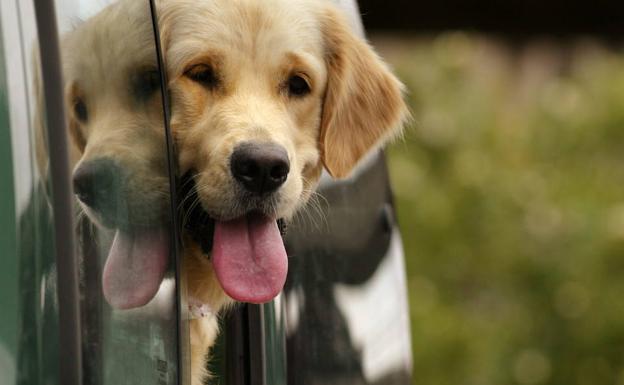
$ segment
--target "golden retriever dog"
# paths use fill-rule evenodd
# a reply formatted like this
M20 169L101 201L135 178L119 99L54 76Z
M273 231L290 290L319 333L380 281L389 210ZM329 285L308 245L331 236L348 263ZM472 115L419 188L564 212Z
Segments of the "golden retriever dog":
M287 259L278 223L289 220L309 199L324 168L335 178L347 177L365 155L399 133L407 112L402 96L402 85L366 42L354 34L341 12L331 1L322 0L163 0L159 4L159 20L172 106L172 130L178 150L180 172L183 177L185 221L185 255L190 299L215 313L232 301L259 303L268 302L281 291L287 275ZM214 317L200 317L192 321L192 382L196 385L202 382L205 353L214 341L217 325Z

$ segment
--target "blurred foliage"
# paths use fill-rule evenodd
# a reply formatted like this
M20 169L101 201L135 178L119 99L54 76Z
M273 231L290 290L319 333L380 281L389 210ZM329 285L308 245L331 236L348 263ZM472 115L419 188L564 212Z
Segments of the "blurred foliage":
M389 149L389 163L406 250L414 353L414 385L473 385L536 384L581 385L624 384L624 54L591 39L567 42L537 41L515 46L463 33L447 33L436 37L405 40L388 37L374 37L373 43L406 84L414 119L404 138Z

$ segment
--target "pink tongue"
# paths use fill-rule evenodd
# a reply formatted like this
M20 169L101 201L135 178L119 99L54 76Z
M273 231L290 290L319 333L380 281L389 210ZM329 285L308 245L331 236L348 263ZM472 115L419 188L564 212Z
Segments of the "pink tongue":
M280 293L285 283L288 266L287 257L283 242L276 221L257 214L251 214L234 220L223 222L216 221L215 226L212 255L212 260L218 280L226 293L235 300L243 302L258 303L268 302Z
M167 232L163 229L153 229L132 234L128 234L118 230L115 235L103 272L103 288L104 296L111 306L120 309L127 309L142 306L149 302L155 295L159 288L168 264L169 242Z

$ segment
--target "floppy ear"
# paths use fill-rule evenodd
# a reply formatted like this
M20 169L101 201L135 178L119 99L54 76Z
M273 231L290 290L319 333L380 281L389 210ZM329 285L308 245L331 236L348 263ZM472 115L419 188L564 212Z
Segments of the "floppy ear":
M354 34L341 14L329 7L323 12L321 25L325 46L325 59L328 72L328 79L321 120L320 142L322 158L325 167L332 176L339 178L346 177L364 155L400 133L404 121L408 113L402 98L403 86L365 41Z

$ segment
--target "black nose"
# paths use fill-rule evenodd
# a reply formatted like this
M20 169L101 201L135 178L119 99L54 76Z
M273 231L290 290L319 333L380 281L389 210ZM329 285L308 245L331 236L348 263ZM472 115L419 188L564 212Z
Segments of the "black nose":
M74 172L73 177L73 184L74 192L83 203L95 209L102 210L114 210L120 190L121 170L117 164L112 159L106 158L101 158L82 163Z
M261 195L267 193L273 192L278 188L286 181L290 166L287 152L282 146L272 143L253 143L247 142L237 146L231 155L230 162L231 171L234 177L250 192Z

